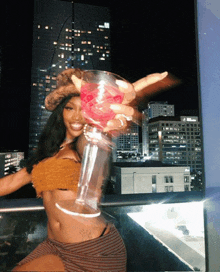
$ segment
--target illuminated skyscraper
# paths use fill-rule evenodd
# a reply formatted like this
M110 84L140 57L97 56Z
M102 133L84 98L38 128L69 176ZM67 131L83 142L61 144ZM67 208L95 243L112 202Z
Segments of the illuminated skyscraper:
M139 128L137 124L133 123L132 123L125 133L121 134L116 140L117 150L117 152L134 153L138 153L139 149Z
M153 101L148 104L148 108L141 113L143 113L142 126L142 154L145 158L149 158L149 138L148 123L151 118L154 118L160 116L174 116L174 105L167 104L169 103L167 102L153 102Z
M45 0L35 0L34 9L33 37L32 60L32 82L30 114L29 149L31 152L37 145L38 139L47 120L50 114L45 109L44 104L44 100L47 94L56 88L56 75L66 68L75 68L106 70L111 71L110 52L110 16L108 8L56 0L47 1Z
M189 166L191 171L202 172L202 160L200 123L197 116L181 116L180 118L164 117L160 117L153 119L149 120L149 152L152 160L157 160L167 164L186 166Z

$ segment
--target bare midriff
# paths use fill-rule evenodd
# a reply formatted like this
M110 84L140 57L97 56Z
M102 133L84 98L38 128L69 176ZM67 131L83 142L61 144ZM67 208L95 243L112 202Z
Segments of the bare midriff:
M44 205L48 218L48 238L56 240L61 242L68 243L77 243L89 240L94 239L101 236L106 227L106 223L105 219L100 216L93 218L87 218L79 216L73 216L65 213L58 209L55 205L58 201L71 199L74 203L76 196L76 192L68 190L54 190L52 191L47 191L43 192L43 199ZM109 227L105 232L106 235L109 231Z

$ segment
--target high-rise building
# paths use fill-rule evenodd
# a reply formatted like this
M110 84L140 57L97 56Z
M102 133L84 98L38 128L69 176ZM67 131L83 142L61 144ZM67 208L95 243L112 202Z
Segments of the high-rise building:
M169 105L167 101L165 102L153 102L153 101L148 104L147 112L148 112L149 119L154 118L160 116L175 116L174 111L174 105Z
M137 124L136 123L132 123L130 127L128 128L126 132L122 134L116 139L117 151L118 152L134 153L138 153L139 147L139 128Z
M142 154L145 158L149 158L149 140L148 127L148 123L151 118L154 118L160 116L175 116L174 105L170 105L167 101L165 102L155 102L151 101L153 102L148 103L148 107L142 113L143 118L142 119Z
M198 121L198 117L192 116L181 116L180 118L162 117L155 118L149 121L149 154L152 160L157 160L167 164L186 166L190 167L191 172L201 172L202 170L201 138L200 127L200 122Z
M38 139L51 112L46 111L44 105L44 101L47 94L56 88L56 75L66 68L75 68L106 70L111 71L110 52L110 18L109 9L106 7L95 6L56 0L47 1L45 0L35 0L34 5L33 39L32 56L32 78L30 116L29 149L31 152L37 145Z
M12 173L9 171L17 171L21 169L20 163L24 158L24 152L20 152L14 151L13 152L9 151L7 152L1 152L0 155L0 178L6 175Z

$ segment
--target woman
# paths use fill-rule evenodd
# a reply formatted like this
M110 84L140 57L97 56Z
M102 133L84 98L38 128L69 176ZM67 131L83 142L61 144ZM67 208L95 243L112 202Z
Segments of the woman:
M50 117L39 141L39 145L35 155L28 163L27 167L14 174L5 177L0 180L0 196L12 193L28 183L32 182L37 192L37 196L43 198L43 202L48 218L48 238L42 243L29 255L19 263L13 271L126 271L126 251L122 239L113 225L107 223L101 216L91 219L68 215L56 208L55 203L62 200L76 198L77 186L80 173L80 161L82 153L82 142L80 136L82 134L85 121L81 111L81 102L79 94L79 88L81 79L82 71L78 69L69 69L60 74L57 78L57 89L47 96L45 103L47 109L53 111ZM130 116L133 114L133 109L126 105L113 105L112 108L117 114L114 120L109 121L104 131L122 129L126 127L126 119L123 114ZM139 81L134 84L135 91L139 91L145 87L164 78L168 73L154 74ZM125 94L125 104L129 103L135 96L134 90L122 85L121 89Z

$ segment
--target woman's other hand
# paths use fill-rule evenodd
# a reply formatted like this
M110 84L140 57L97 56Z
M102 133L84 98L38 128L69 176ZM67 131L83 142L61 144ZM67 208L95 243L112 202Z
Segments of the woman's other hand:
M127 105L130 103L136 98L137 93L139 93L143 90L146 89L145 95L149 96L157 92L152 92L152 89L149 94L147 91L147 87L160 81L167 77L168 73L169 72L164 72L162 73L157 73L151 74L133 83L134 84L127 83L123 81L118 80L117 83L119 87L120 91L124 93L124 98L122 104L114 104L110 105L110 107L116 114L115 118L107 123L107 127L104 128L104 131L107 132L113 130L122 130L126 128L127 126L127 121L131 120L135 118L137 122L141 117L141 113L140 113L132 107Z
M134 84L126 83L125 81L117 80L117 83L119 87L120 91L124 93L124 98L121 104L111 104L110 108L117 114L113 120L108 121L107 125L104 129L104 132L107 132L115 130L124 130L127 126L127 121L132 120L135 116L136 120L140 114L132 107L127 105L130 103L136 98L136 95L145 89L147 90L147 87L160 81L167 77L168 72L161 73L157 73L151 74L133 83ZM81 79L72 74L71 78L77 89L80 91L81 85ZM148 94L146 90L145 95L149 96L157 92L157 90L153 91L152 92L152 88Z

